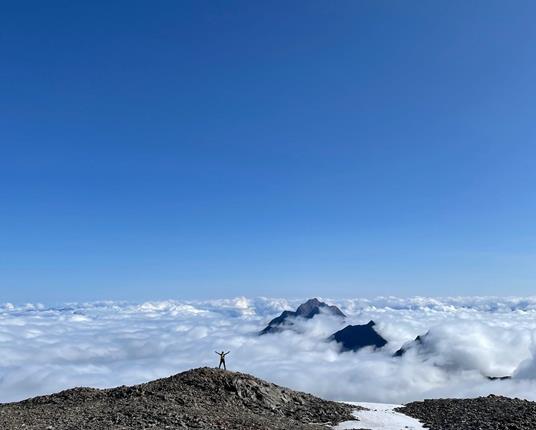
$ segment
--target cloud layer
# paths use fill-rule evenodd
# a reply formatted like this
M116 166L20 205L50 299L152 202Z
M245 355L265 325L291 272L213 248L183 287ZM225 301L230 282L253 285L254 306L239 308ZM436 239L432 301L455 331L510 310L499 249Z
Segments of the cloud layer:
M337 400L399 403L430 397L464 397L496 393L536 400L536 298L403 298L384 297L373 299L324 300L340 307L348 316L348 323L361 324L373 319L377 324L377 331L390 342L382 351L365 350L340 354L336 343L326 343L325 337L344 326L338 321L324 315L299 323L299 333L290 331L258 337L257 333L272 318L285 309L295 309L302 300L240 298L197 302L165 301L136 304L112 302L73 304L53 308L40 305L0 305L0 402L13 401L80 385L102 387L139 383L195 367L217 365L215 350L231 350L228 360L229 368L250 373L280 384ZM411 351L401 358L392 358L393 354L401 345L430 330L421 352ZM485 376L513 375L514 379L505 381L488 381Z

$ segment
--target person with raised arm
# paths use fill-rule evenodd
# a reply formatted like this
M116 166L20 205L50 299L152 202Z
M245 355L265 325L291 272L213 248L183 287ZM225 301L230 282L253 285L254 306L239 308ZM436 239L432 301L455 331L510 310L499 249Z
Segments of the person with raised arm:
M226 367L225 356L229 354L230 352L231 351L225 352L224 351L218 352L216 351L214 352L220 356L220 360L218 368L221 369L222 365L223 365L224 370L226 370Z

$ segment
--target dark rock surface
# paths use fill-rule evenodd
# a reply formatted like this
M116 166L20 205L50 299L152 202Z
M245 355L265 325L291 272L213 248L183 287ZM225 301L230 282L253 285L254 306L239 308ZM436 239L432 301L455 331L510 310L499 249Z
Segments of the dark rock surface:
M270 321L269 324L258 334L261 335L272 333L276 333L292 326L294 318L299 317L306 319L310 319L319 314L322 313L338 317L345 318L345 315L338 307L324 303L315 298L313 298L302 304L298 307L296 311L285 311L279 316Z
M387 341L375 331L374 327L375 325L374 321L370 321L367 325L349 325L343 329L335 333L327 339L333 342L333 340L341 344L342 351L356 351L362 348L369 346L380 348L387 344Z
M291 429L326 429L325 424L334 424L341 421L354 419L350 413L357 408L349 405L323 400L308 394L293 391L261 380L246 374L209 368L199 368L144 384L128 387L124 386L111 389L76 388L51 395L33 398L21 402L0 405L0 430L98 430L171 429L245 429L272 429L276 430Z
M490 396L471 399L441 399L410 403L403 407L398 409L398 411L420 420L426 426L432 430L532 430L536 429L536 402L491 395Z

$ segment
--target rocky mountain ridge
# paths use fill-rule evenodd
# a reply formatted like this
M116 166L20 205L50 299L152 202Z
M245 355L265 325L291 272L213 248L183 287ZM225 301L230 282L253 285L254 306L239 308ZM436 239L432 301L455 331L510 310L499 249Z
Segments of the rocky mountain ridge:
M270 333L277 333L290 328L294 325L294 320L297 318L311 319L317 315L322 314L338 317L344 319L346 316L338 307L321 302L317 298L313 298L299 305L296 311L284 311L277 317L271 320L265 328L258 333L262 335Z
M347 317L338 307L321 302L316 298L308 300L300 305L295 311L284 311L277 317L271 320L267 326L258 333L261 335L279 333L288 329L292 329L297 318L311 319L318 315L322 314L337 317L343 321ZM327 342L336 341L340 346L341 352L352 351L357 351L362 348L370 346L376 348L380 348L386 345L387 341L374 329L375 322L370 320L367 324L361 325L348 325L326 338Z
M310 430L325 430L326 426L353 419L351 412L356 409L349 405L330 401L275 385L246 374L209 368L199 368L143 384L128 387L124 386L110 389L77 388L50 395L37 397L19 402L0 405L0 428L6 430L94 430L172 429L279 430L289 429Z

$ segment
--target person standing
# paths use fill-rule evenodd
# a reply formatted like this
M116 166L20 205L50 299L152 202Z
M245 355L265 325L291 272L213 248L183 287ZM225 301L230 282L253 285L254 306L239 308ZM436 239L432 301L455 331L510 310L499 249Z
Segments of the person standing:
M225 371L226 369L226 365L225 358L230 352L231 351L225 352L224 351L218 352L216 351L214 352L220 356L220 360L218 368L221 369L222 365Z

